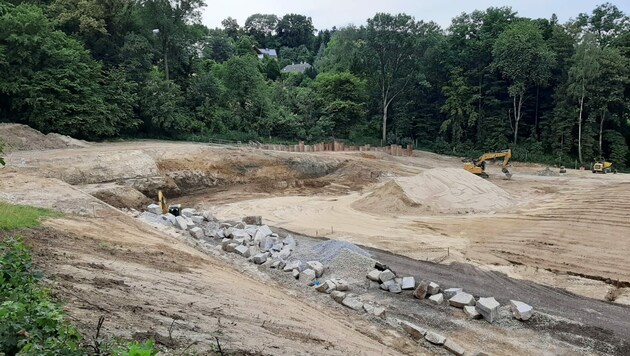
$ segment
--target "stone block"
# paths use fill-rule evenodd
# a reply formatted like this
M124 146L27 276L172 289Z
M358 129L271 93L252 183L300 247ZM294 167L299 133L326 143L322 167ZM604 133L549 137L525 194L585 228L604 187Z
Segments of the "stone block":
M493 323L497 319L498 315L498 309L500 305L495 298L491 297L489 298L481 298L477 301L475 306L477 311L481 314L486 321Z
M418 299L424 299L426 298L429 282L422 280L418 285L414 292L414 297Z
M396 277L394 273L390 270L389 269L387 270L380 272L379 276L379 280L382 282L386 282L390 280L392 280Z
M449 299L449 305L454 306L452 307L462 308L465 306L473 306L475 305L475 301L473 296L469 294L464 292L461 292Z
M318 278L322 276L324 272L324 268L323 264L318 261L308 261L307 264L314 272L315 270L316 275Z
M339 291L348 291L349 289L349 284L346 280L338 278L336 278L331 280L335 285L335 289Z
M181 210L181 215L185 217L189 217L189 218L196 214L196 210L191 208L185 208Z
M309 286L313 286L315 282L316 278L316 273L314 270L310 269L303 270L305 271L300 272L299 279L300 281Z
M389 291L390 286L397 285L398 285L393 279L391 280L389 280L379 285L382 290Z
M161 208L160 205L154 204L150 204L147 208L146 210L151 213L161 215L163 212Z
M271 229L266 225L259 226L254 237L254 240L257 241L261 241L262 239L267 237L271 235L272 233Z
M442 292L437 294L433 295L428 298L431 302L435 304L440 305L443 303L444 299Z
M464 306L464 308L463 309L465 314L471 319L479 319L482 317L481 315L474 306Z
M462 288L450 288L443 291L444 297L447 300L451 298L457 294L464 291L463 290Z
M195 227L191 229L190 228L190 232L193 237L197 239L199 239L205 237L205 234L203 230L199 227Z
M431 282L428 285L427 290L427 294L430 295L434 295L439 293L440 291L440 287L437 283Z
M533 307L525 303L519 301L511 300L510 303L511 311L514 317L519 320L524 321L528 320L532 316L533 312Z
M437 345L442 345L446 342L446 337L443 336L434 332L427 332L425 336L425 339L431 343Z
M425 329L414 324L406 321L400 321L400 324L405 332L406 332L415 340L419 340L423 338L426 334L427 332Z
M453 354L457 356L463 356L465 353L465 349L455 342L450 339L447 339L444 343L443 347L448 351Z
M398 294L402 292L401 286L397 283L393 283L395 284L390 284L388 287L388 291L392 293Z
M379 276L380 276L381 271L380 271L376 269L374 270L373 270L367 274L367 278L372 281L379 282L380 282Z
M342 304L343 305L347 307L356 311L360 311L363 310L363 303L356 297L347 297L343 299Z
M346 296L346 293L344 292L338 291L334 291L330 293L332 299L339 303L342 303Z
M248 247L243 245L240 245L235 248L235 253L246 258L249 258L250 256L250 252Z
M261 264L265 263L269 255L266 253L258 253L260 254L256 254L253 258L253 262L256 264Z
M415 278L413 277L404 277L402 278L401 289L404 290L411 290L415 289Z
M333 281L329 280L328 280L316 287L316 289L318 292L325 293L329 294L336 290L336 285Z
M262 217L260 216L247 216L242 219L243 224L244 223L250 225L262 225Z
M177 216L176 218L176 222L175 227L181 230L187 230L188 226L188 224L186 220L183 216Z

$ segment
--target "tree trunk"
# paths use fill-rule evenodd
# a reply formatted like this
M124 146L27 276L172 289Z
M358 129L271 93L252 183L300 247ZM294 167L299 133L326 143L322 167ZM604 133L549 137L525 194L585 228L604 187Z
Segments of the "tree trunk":
M384 98L383 107L383 116L382 135L382 145L386 145L387 120L388 116L388 104L386 98Z
M602 143L603 130L603 126L605 118L605 111L603 111L602 114L600 122L599 139L599 156L602 157L603 157Z
M580 99L580 115L578 118L578 157L580 161L580 165L581 164L585 161L582 159L582 113L584 110L584 86L582 86L582 96Z
M521 112L523 101L524 94L519 94L518 104L515 95L514 100L514 116L515 120L514 131L514 145L518 144L517 143L518 133L518 128L519 122L521 118Z
M538 85L537 84L536 91L536 96L535 115L535 136L538 141L539 139L539 124L538 120L539 108L539 90L540 86Z
M168 61L167 48L165 48L164 55L165 74L166 80L169 80L169 70Z

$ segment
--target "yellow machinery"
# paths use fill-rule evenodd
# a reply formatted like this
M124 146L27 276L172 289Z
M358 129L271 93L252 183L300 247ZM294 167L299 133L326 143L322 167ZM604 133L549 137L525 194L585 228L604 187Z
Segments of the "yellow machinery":
M603 159L600 159L593 164L592 172L595 173L600 173L604 174L613 172L616 173L616 170L613 170L611 162L607 162Z
M508 167L512 154L511 149L507 149L499 152L489 153L483 154L480 158L469 163L464 163L464 169L471 173L475 174L484 178L488 178L488 175L485 170L486 161L501 158L503 158L502 172L503 172L509 180L512 175L509 171Z
M162 191L160 191L162 190L158 191L158 201L160 206L163 213L164 214L165 214L169 213L169 209L167 203L166 204L166 199Z

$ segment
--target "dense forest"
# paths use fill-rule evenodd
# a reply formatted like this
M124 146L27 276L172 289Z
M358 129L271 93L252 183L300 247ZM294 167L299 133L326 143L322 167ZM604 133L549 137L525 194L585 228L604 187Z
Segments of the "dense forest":
M242 25L232 18L223 19L222 28L209 29L201 23L200 11L206 6L203 0L65 0L1 1L0 9L0 121L25 123L46 133L51 131L93 140L121 137L147 137L202 140L212 137L246 141L328 141L334 138L358 144L411 144L438 152L465 155L512 147L517 159L575 166L604 156L620 167L630 165L630 18L612 4L603 4L562 24L553 14L547 19L522 18L508 6L459 14L447 28L403 14L378 13L361 26L315 30L311 18L297 14L253 14ZM293 63L313 64L302 73L283 73L282 68ZM277 56L258 55L255 48L275 48Z

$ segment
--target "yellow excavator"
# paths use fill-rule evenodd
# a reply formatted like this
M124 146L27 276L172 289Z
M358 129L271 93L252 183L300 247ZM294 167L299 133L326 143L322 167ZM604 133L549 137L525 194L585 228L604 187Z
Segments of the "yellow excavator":
M512 155L511 149L501 151L492 153L486 153L477 159L470 162L464 164L464 169L471 173L475 174L484 178L488 178L489 177L485 170L486 161L503 158L502 172L506 175L507 179L511 179L512 175L508 170L508 166L511 159Z

